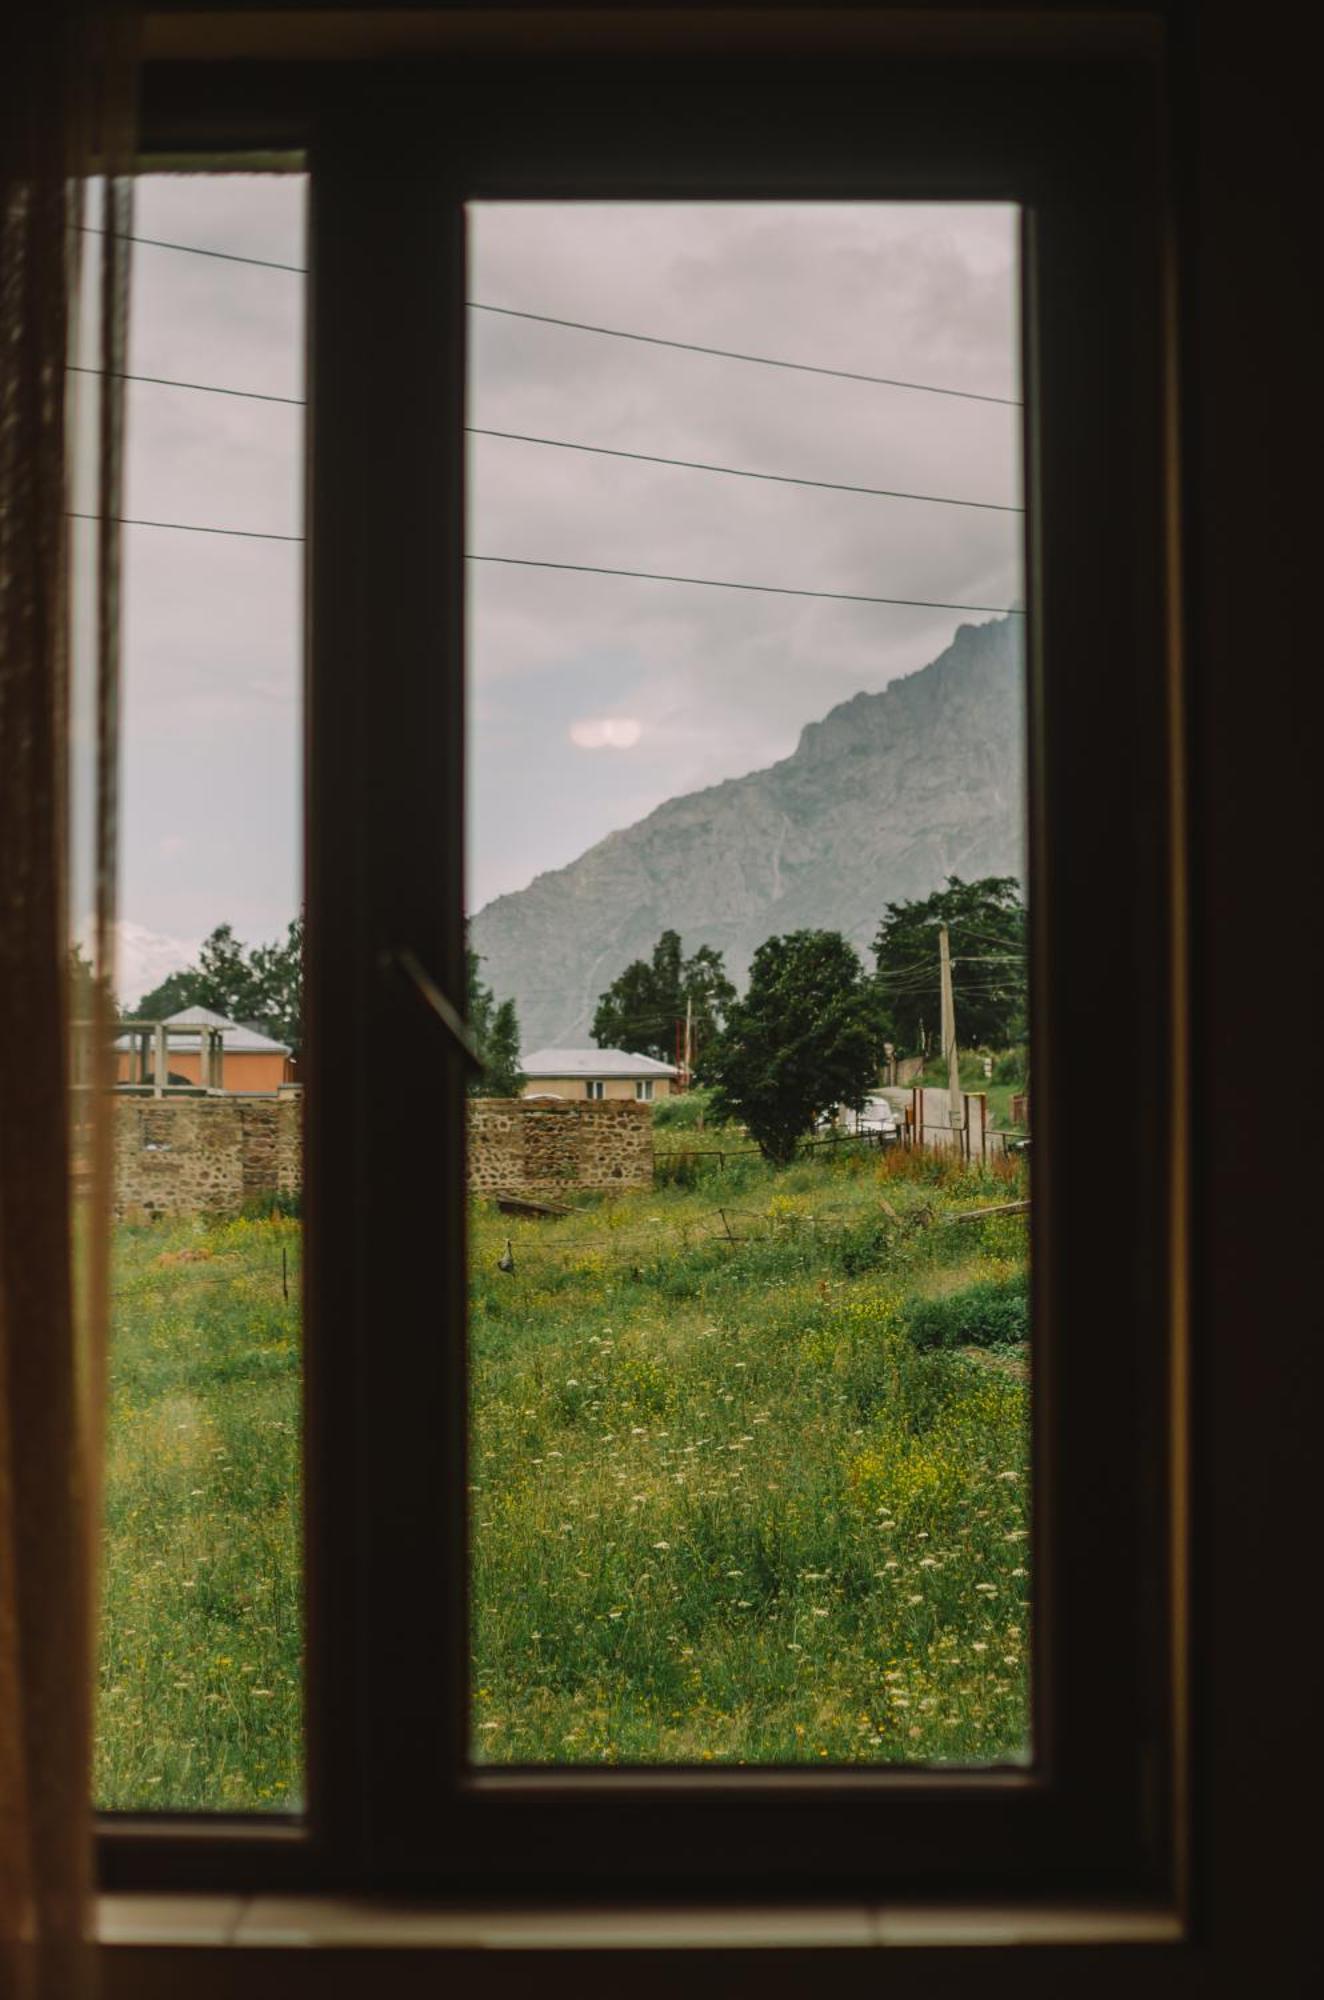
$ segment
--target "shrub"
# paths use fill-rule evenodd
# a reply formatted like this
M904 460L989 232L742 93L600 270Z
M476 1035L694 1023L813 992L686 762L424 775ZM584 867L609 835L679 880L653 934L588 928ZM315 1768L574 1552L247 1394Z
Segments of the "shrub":
M241 1219L249 1221L264 1221L277 1217L289 1220L301 1219L301 1190L273 1191L247 1198L240 1210Z
M1028 1282L1024 1274L1018 1273L1006 1279L985 1279L943 1297L913 1300L908 1304L905 1316L911 1340L917 1347L989 1347L1025 1342L1029 1334Z
M696 1088L678 1095L661 1099L654 1105L653 1120L655 1129L691 1130L711 1121L711 1092L703 1088Z

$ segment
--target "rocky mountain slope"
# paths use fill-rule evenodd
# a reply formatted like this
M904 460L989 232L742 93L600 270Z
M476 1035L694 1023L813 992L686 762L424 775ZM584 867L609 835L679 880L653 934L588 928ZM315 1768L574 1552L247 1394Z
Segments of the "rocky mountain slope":
M541 875L525 890L495 899L472 919L472 942L485 959L483 977L498 995L515 997L525 1047L589 1045L589 1026L598 996L631 959L648 953L664 927L681 931L687 951L706 943L724 952L730 976L742 987L755 948L770 935L809 926L841 929L865 955L887 901L928 895L952 872L970 880L988 874L1024 875L1024 761L1023 618L959 627L951 646L930 665L874 694L861 693L804 729L794 754L770 767L667 802L639 822L602 840L569 866Z

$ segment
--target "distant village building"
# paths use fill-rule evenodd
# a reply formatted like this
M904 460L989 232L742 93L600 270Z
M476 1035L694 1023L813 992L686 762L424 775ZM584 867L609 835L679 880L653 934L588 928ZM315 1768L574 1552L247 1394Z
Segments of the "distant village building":
M520 1068L526 1079L523 1096L597 1100L631 1099L649 1103L675 1093L679 1072L676 1066L618 1049L585 1049L544 1049L520 1056Z
M120 1086L157 1089L157 1051L164 1046L166 1058L165 1087L219 1090L227 1094L272 1094L296 1078L291 1048L256 1029L235 1022L206 1007L195 1005L177 1011L159 1024L137 1023L116 1038L116 1076Z

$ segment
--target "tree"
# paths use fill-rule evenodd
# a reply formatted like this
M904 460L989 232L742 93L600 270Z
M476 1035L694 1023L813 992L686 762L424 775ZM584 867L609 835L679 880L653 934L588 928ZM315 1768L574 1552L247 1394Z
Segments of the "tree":
M946 887L925 899L889 903L873 945L879 991L892 1025L892 1038L902 1051L928 1051L936 1036L940 1017L939 933L944 923L949 930L958 1039L963 1046L1007 1047L1025 1040L1027 1011L1025 911L1015 877L989 877L970 883L949 875Z
M481 955L466 947L467 1019L476 1042L482 1069L470 1075L466 1088L470 1096L514 1097L520 1095L525 1080L519 1068L520 1034L514 1001L509 998L497 1004L494 994L480 977Z
M486 1083L491 1094L500 1097L516 1097L521 1094L525 1080L519 1066L520 1036L514 1000L506 999L498 1005L492 1020L486 1051Z
M840 1104L859 1110L879 1075L886 1025L874 981L865 972L853 947L838 932L806 930L767 940L755 953L747 994L731 1006L726 1025L709 1057L708 1074L714 1085L714 1116L742 1120L766 1157L779 1165L787 1163L820 1114Z
M710 946L701 946L686 960L680 935L670 928L660 935L649 960L635 959L600 997L590 1032L599 1047L620 1047L667 1062L675 1059L677 1023L686 1020L687 1008L692 1015L694 1044L701 1053L715 1041L737 993L725 973L722 955Z
M162 1020L186 1007L197 1003L199 972L194 968L171 973L155 988L148 993L133 1007L121 1007L123 1017L152 1021Z
M296 1059L300 1052L302 1032L302 993L304 942L304 919L300 916L290 922L284 942L253 947L249 955L249 966L253 987L254 1013L249 1018L266 1032L290 1045Z
M201 944L196 966L171 974L137 1004L132 1017L147 1020L164 1019L186 1007L199 1005L258 1029L289 1046L296 1058L300 1052L302 1033L302 980L304 927L301 915L290 922L284 940L247 949L227 922L217 926Z

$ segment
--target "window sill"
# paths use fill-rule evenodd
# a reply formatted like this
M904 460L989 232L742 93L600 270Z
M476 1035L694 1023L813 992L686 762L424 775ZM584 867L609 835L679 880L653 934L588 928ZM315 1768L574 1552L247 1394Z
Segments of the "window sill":
M1186 1936L1178 1914L1157 1905L965 1905L944 1907L843 1905L680 1907L573 1910L530 1906L452 1907L335 1896L226 1896L114 1893L99 1898L98 1940L112 1952L145 1948L298 1950L561 1951L799 1950L1178 1945Z

